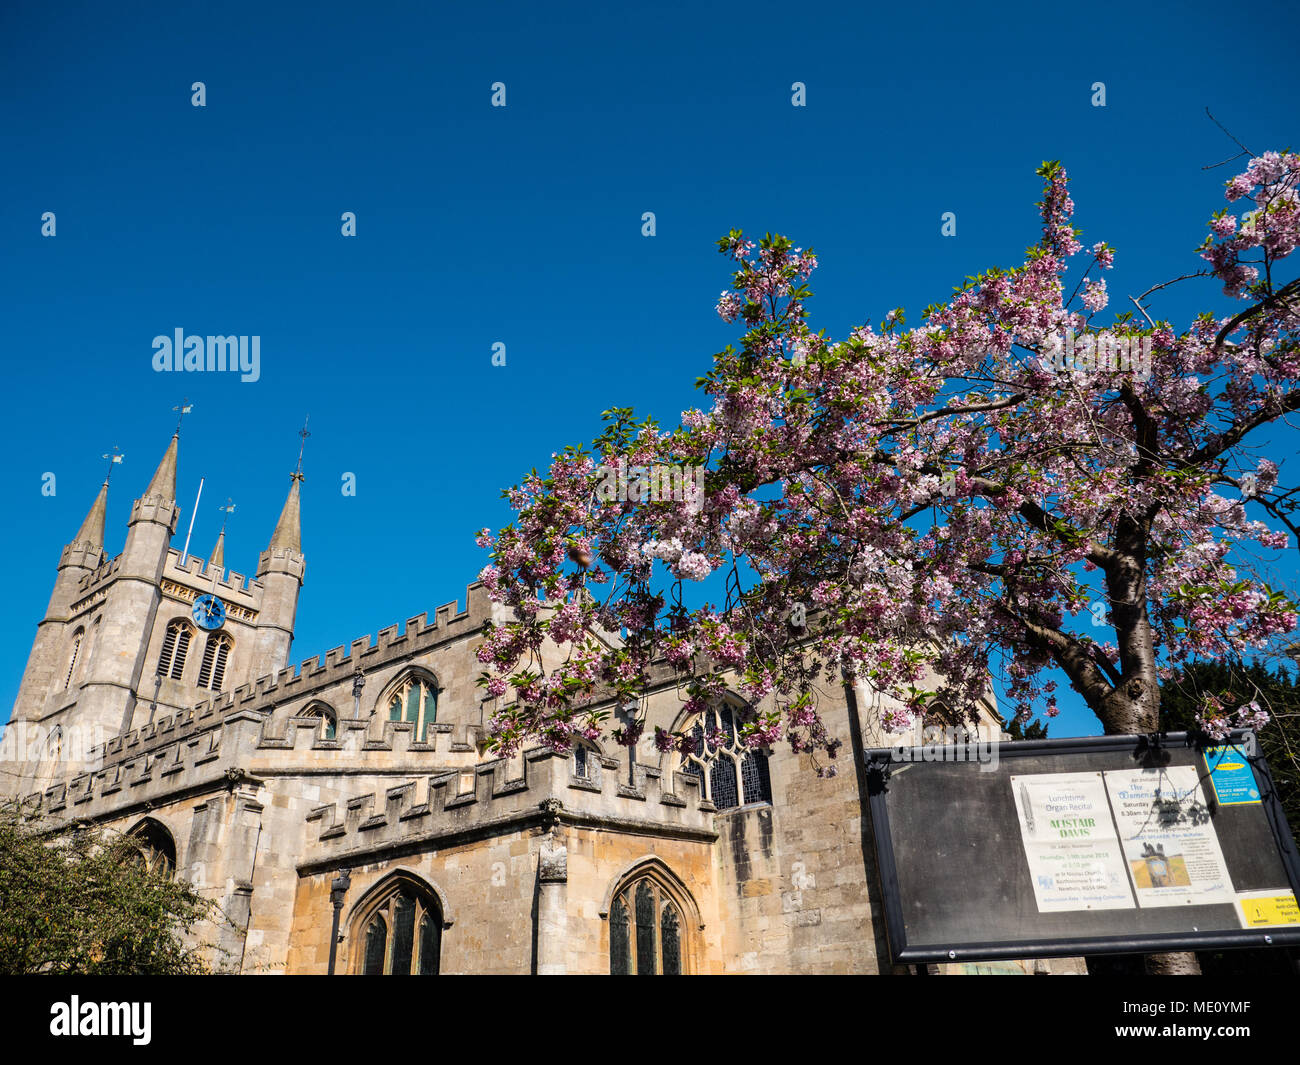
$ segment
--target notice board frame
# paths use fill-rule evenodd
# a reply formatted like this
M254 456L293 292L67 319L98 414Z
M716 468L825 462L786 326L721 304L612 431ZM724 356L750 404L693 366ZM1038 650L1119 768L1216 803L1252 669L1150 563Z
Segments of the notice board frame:
M906 747L907 759L895 759L896 748L873 748L863 751L868 778L869 805L890 955L895 964L1042 958L1099 954L1152 953L1189 950L1212 950L1300 946L1300 926L1224 931L1125 934L956 943L945 948L909 945L888 807L890 769L902 765L918 767L940 758L925 758L926 751L958 753L960 749L941 745ZM998 742L997 747L999 762L1058 753L1130 752L1137 767L1138 759L1162 749L1191 748L1200 753L1212 746L1247 744L1255 753L1248 758L1260 795L1260 803L1294 896L1300 901L1300 855L1284 815L1270 771L1252 731L1239 729L1212 741L1184 732ZM973 744L962 752L968 761Z

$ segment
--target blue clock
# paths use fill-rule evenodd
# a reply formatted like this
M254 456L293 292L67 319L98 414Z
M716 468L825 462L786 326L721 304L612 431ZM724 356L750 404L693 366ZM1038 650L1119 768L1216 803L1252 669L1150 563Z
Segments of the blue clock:
M207 630L215 630L221 628L226 618L226 609L221 600L212 594L205 594L198 597L194 603L192 614L195 623L201 628Z

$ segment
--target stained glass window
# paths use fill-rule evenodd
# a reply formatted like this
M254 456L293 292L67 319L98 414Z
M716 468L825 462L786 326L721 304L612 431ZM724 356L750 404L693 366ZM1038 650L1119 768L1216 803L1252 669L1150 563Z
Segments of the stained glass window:
M709 772L710 795L717 809L727 809L740 805L739 793L737 784L735 763L728 753L723 753L713 759Z
M429 679L415 676L408 678L389 695L388 702L389 721L408 721L416 725L416 737L418 741L428 741L428 726L436 722L437 702L437 689Z
M358 923L366 931L359 964L360 973L367 975L433 975L439 972L442 921L441 912L434 897L405 878L398 878L388 891L381 894L378 901L367 908Z
M434 918L432 914L426 912L420 924L419 961L419 975L437 974L440 960L441 921Z
M369 924L366 935L364 959L362 971L364 975L378 975L383 973L385 964L387 932L386 925L382 916L376 915Z
M173 875L176 864L176 851L175 844L170 832L160 823L151 818L143 821L130 832L130 839L137 847L134 861L148 871L169 878Z
M746 801L770 801L771 794L770 775L767 756L750 750L741 760L741 780L744 793L747 797L754 796Z
M303 710L298 716L302 718L314 719L321 722L321 732L324 739L336 739L336 722L332 709L322 704L312 704Z
M394 905L394 933L393 956L391 968L392 974L411 975L411 965L414 943L415 901L410 895L403 893L397 896Z
M655 912L654 893L648 881L642 880L637 886L635 897L637 964L637 975L654 975L656 971L655 942Z
M694 754L683 756L680 771L694 775L700 782L700 796L709 799L719 811L756 802L771 802L770 776L766 753L752 749L741 743L736 710L725 701L721 706L710 708L701 714L692 729L695 746Z
M682 926L680 910L659 881L651 877L641 877L617 892L610 908L610 972L614 975L682 974Z
M631 951L629 937L629 915L623 897L615 898L611 913L611 975L631 975Z
M680 956L680 942L679 919L676 909L669 903L665 903L662 909L661 924L661 933L662 973L668 975L677 975L681 973Z

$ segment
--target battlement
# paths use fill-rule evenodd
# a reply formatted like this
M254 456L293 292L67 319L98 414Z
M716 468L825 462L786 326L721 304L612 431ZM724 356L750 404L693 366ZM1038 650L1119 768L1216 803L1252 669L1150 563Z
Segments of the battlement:
M296 668L290 667L224 694L217 700L220 705L229 699L238 702L250 700L280 702L349 680L358 669L368 674L396 659L415 654L448 640L477 633L488 616L490 605L485 589L477 582L467 587L465 610L459 610L457 601L438 607L430 624L427 612L408 618L404 627L394 624L373 635L367 635L302 661Z
M108 815L137 804L150 805L182 790L234 780L239 773L222 754L228 746L232 753L240 747L232 733L242 725L247 739L257 724L256 717L242 721L230 720L225 727L188 736L153 750L132 749L132 745L125 745L124 756L95 770L81 774L22 800L23 808L35 817L91 819Z
M91 542L84 541L66 545L62 552L58 568L62 569L72 567L94 571L103 563L105 554L102 548L94 546Z
M180 562L180 551L170 548L164 565L163 578L205 592L212 590L213 574L205 572L207 561L193 554L187 555L183 567ZM216 584L216 594L254 608L259 601L263 587L262 583L233 570L223 570Z
M232 715L248 711L266 718L279 704L349 682L358 668L369 674L395 660L412 656L438 644L477 633L491 608L483 585L476 583L467 588L466 609L458 610L457 600L437 608L430 624L427 612L408 619L404 628L394 625L381 630L375 637L366 636L303 661L296 669L291 667L213 696L191 708L109 740L89 752L91 758L102 758L105 765L133 757L137 752L171 744L178 739L215 728ZM392 749L403 741L388 736L388 724L400 728L402 723L385 723L385 738L377 749ZM449 742L453 744L476 744L478 735L456 734ZM336 743L322 740L320 750L338 749ZM281 737L268 737L269 746L281 741ZM410 749L433 750L411 743Z
M277 548L261 552L256 573L259 578L271 573L284 573L297 578L301 582L305 575L305 558L301 553L282 548Z
M537 747L513 758L485 761L459 771L445 771L313 809L306 819L318 826L317 844L307 863L334 864L373 851L431 838L448 839L471 834L507 829L512 822L547 819L594 827L715 839L712 816L716 808L700 796L698 778L678 771L664 776L656 767L635 765L635 786L627 784L626 767L615 757L592 757L585 776L578 774L572 755Z
M408 754L422 756L439 755L452 760L452 765L477 751L485 730L477 724L431 724L424 740L416 740L414 722L383 721L380 738L371 737L373 721L346 718L336 721L334 738L325 738L319 719L293 717L276 725L270 718L266 719L257 746L258 751L300 753L338 751L361 757L363 762L375 761L377 767L397 759L370 759L369 755L388 754L399 756ZM349 760L349 769L362 763Z
M105 559L99 563L93 571L79 579L78 586L80 591L87 592L106 581L117 573L120 567L122 557L120 554L110 559Z
M143 521L153 522L166 526L170 534L174 534L180 514L180 508L174 501L155 494L136 499L133 503L128 525L133 525Z
M344 760L333 763L339 771L385 773L410 772L413 765L427 764L432 772L455 772L473 766L482 731L478 725L431 724L425 740L417 742L413 723L384 721L380 738L372 738L371 722L352 719L339 720L334 738L325 738L319 721L299 717L275 724L266 712L207 704L203 709L170 716L104 744L102 761L93 751L88 761L97 768L23 799L24 804L41 815L90 817L106 814L137 797L152 801L210 782L228 771L253 775L308 766L327 771L331 762L322 763L318 754L335 752Z

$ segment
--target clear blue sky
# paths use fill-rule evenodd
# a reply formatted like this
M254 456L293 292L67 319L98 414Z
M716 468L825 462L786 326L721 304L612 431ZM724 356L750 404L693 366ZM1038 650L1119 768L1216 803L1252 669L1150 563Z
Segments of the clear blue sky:
M0 547L9 566L0 624L0 715L10 708L60 554L92 500L114 443L126 453L110 494L108 551L120 551L128 512L166 446L182 395L194 402L180 450L181 538L200 476L207 478L192 548L207 555L227 496L236 500L226 561L251 574L283 500L304 414L311 414L303 508L307 579L300 605L295 662L458 597L485 561L472 533L509 518L498 492L555 450L595 435L601 409L628 404L672 422L695 399L694 380L736 332L712 312L729 275L712 242L731 228L780 231L820 252L813 320L836 336L901 304L916 313L982 267L1015 264L1037 234L1035 165L1050 157L1067 162L1086 240L1107 239L1120 253L1108 281L1114 299L1198 267L1193 251L1233 169L1202 170L1236 150L1203 114L1206 104L1255 152L1297 143L1296 8L1286 3L1252 5L1248 27L1207 3L974 4L425 4L37 3L8 0L0 14L0 309L8 424ZM261 336L261 380L153 372L151 339L175 331ZM1218 291L1207 284L1154 305L1180 324ZM1053 734L1096 732L1096 720L1075 705L1063 712ZM957 238L940 237L942 212L957 212ZM358 236L340 236L342 212L357 213ZM507 84L507 108L489 106L494 81ZM40 236L43 211L56 212L57 237ZM207 107L190 106L192 82L206 83ZM807 84L807 107L791 107L792 82ZM1106 83L1107 107L1090 106L1093 82ZM657 236L641 236L642 212L656 212ZM357 475L356 497L340 494L343 472ZM493 343L506 344L507 366L491 366ZM44 472L57 474L57 495L40 494Z

